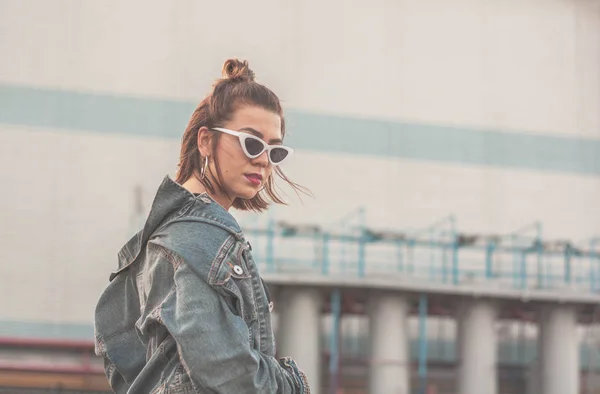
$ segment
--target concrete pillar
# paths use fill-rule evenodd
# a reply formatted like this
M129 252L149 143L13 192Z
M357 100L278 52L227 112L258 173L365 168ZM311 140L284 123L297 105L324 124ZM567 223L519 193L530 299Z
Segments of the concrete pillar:
M576 310L572 307L565 305L554 305L542 309L539 329L540 333L540 348L543 355L540 359L541 365L541 376L542 394L578 394L580 390L579 341L577 330Z
M371 351L371 361L369 373L369 394L410 394L410 367L408 335L408 326L409 302L405 297L395 294L373 294L369 300L369 309L370 327L369 332Z
M458 342L459 348L459 363L458 386L460 394L497 394L497 342L495 325L497 309L493 303L482 300L476 300L463 305L459 314L459 338Z
M543 342L542 338L545 333L540 329L540 325L538 321L537 340L537 352L536 359L529 365L527 377L527 394L538 394L542 393L542 384L541 377L542 361L544 357L542 344Z
M281 293L278 309L278 327L277 350L278 356L289 356L295 359L308 378L311 388L311 393L319 394L321 390L321 350L320 341L322 296L318 290L307 288L284 288Z
M526 378L526 394L538 394L542 393L541 389L540 370L541 372L540 359L538 358L531 363L528 368ZM539 347L538 349L538 356L539 354Z

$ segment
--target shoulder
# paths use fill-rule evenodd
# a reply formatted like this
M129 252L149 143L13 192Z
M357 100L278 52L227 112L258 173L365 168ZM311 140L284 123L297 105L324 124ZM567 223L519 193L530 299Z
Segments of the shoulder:
M214 266L240 248L244 239L242 232L234 218L226 211L219 207L212 206L215 202L208 204L199 200L198 204L193 204L178 216L171 219L154 232L148 241L150 245L159 247L173 262L177 266L183 263L189 265L196 271L206 277Z

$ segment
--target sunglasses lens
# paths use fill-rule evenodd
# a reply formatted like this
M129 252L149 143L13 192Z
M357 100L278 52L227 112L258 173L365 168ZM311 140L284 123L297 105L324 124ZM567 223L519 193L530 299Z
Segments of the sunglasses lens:
M276 164L281 162L287 157L289 153L286 149L280 148L273 148L270 153L270 157L272 162Z
M253 156L259 155L263 150L264 149L264 145L258 140L253 138L246 138L245 142L245 146L248 153Z

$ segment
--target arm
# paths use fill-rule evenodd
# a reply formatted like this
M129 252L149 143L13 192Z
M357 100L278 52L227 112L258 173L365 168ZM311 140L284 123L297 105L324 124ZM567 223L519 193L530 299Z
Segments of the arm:
M262 393L309 393L304 374L298 370L292 359L284 359L280 361L256 351L250 347L248 327L242 318L233 313L222 295L212 286L191 265L184 261L177 261L174 265L176 269L174 274L175 288L161 306L161 320L177 343L180 358L193 383L198 389L216 393L234 393L239 394Z

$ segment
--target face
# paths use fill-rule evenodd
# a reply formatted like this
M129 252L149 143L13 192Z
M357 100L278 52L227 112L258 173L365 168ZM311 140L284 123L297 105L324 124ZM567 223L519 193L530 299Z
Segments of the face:
M222 197L223 201L217 201L228 209L234 198L251 199L263 188L272 173L273 166L269 160L269 153L266 149L258 157L250 158L245 153L238 136L216 131L211 133L221 133L216 150L216 156L221 172L223 186L230 198ZM256 136L269 145L282 145L281 120L279 115L259 107L245 106L238 109L230 121L223 125L224 129ZM213 159L209 163L213 174L217 174ZM219 195L213 197L219 200Z

